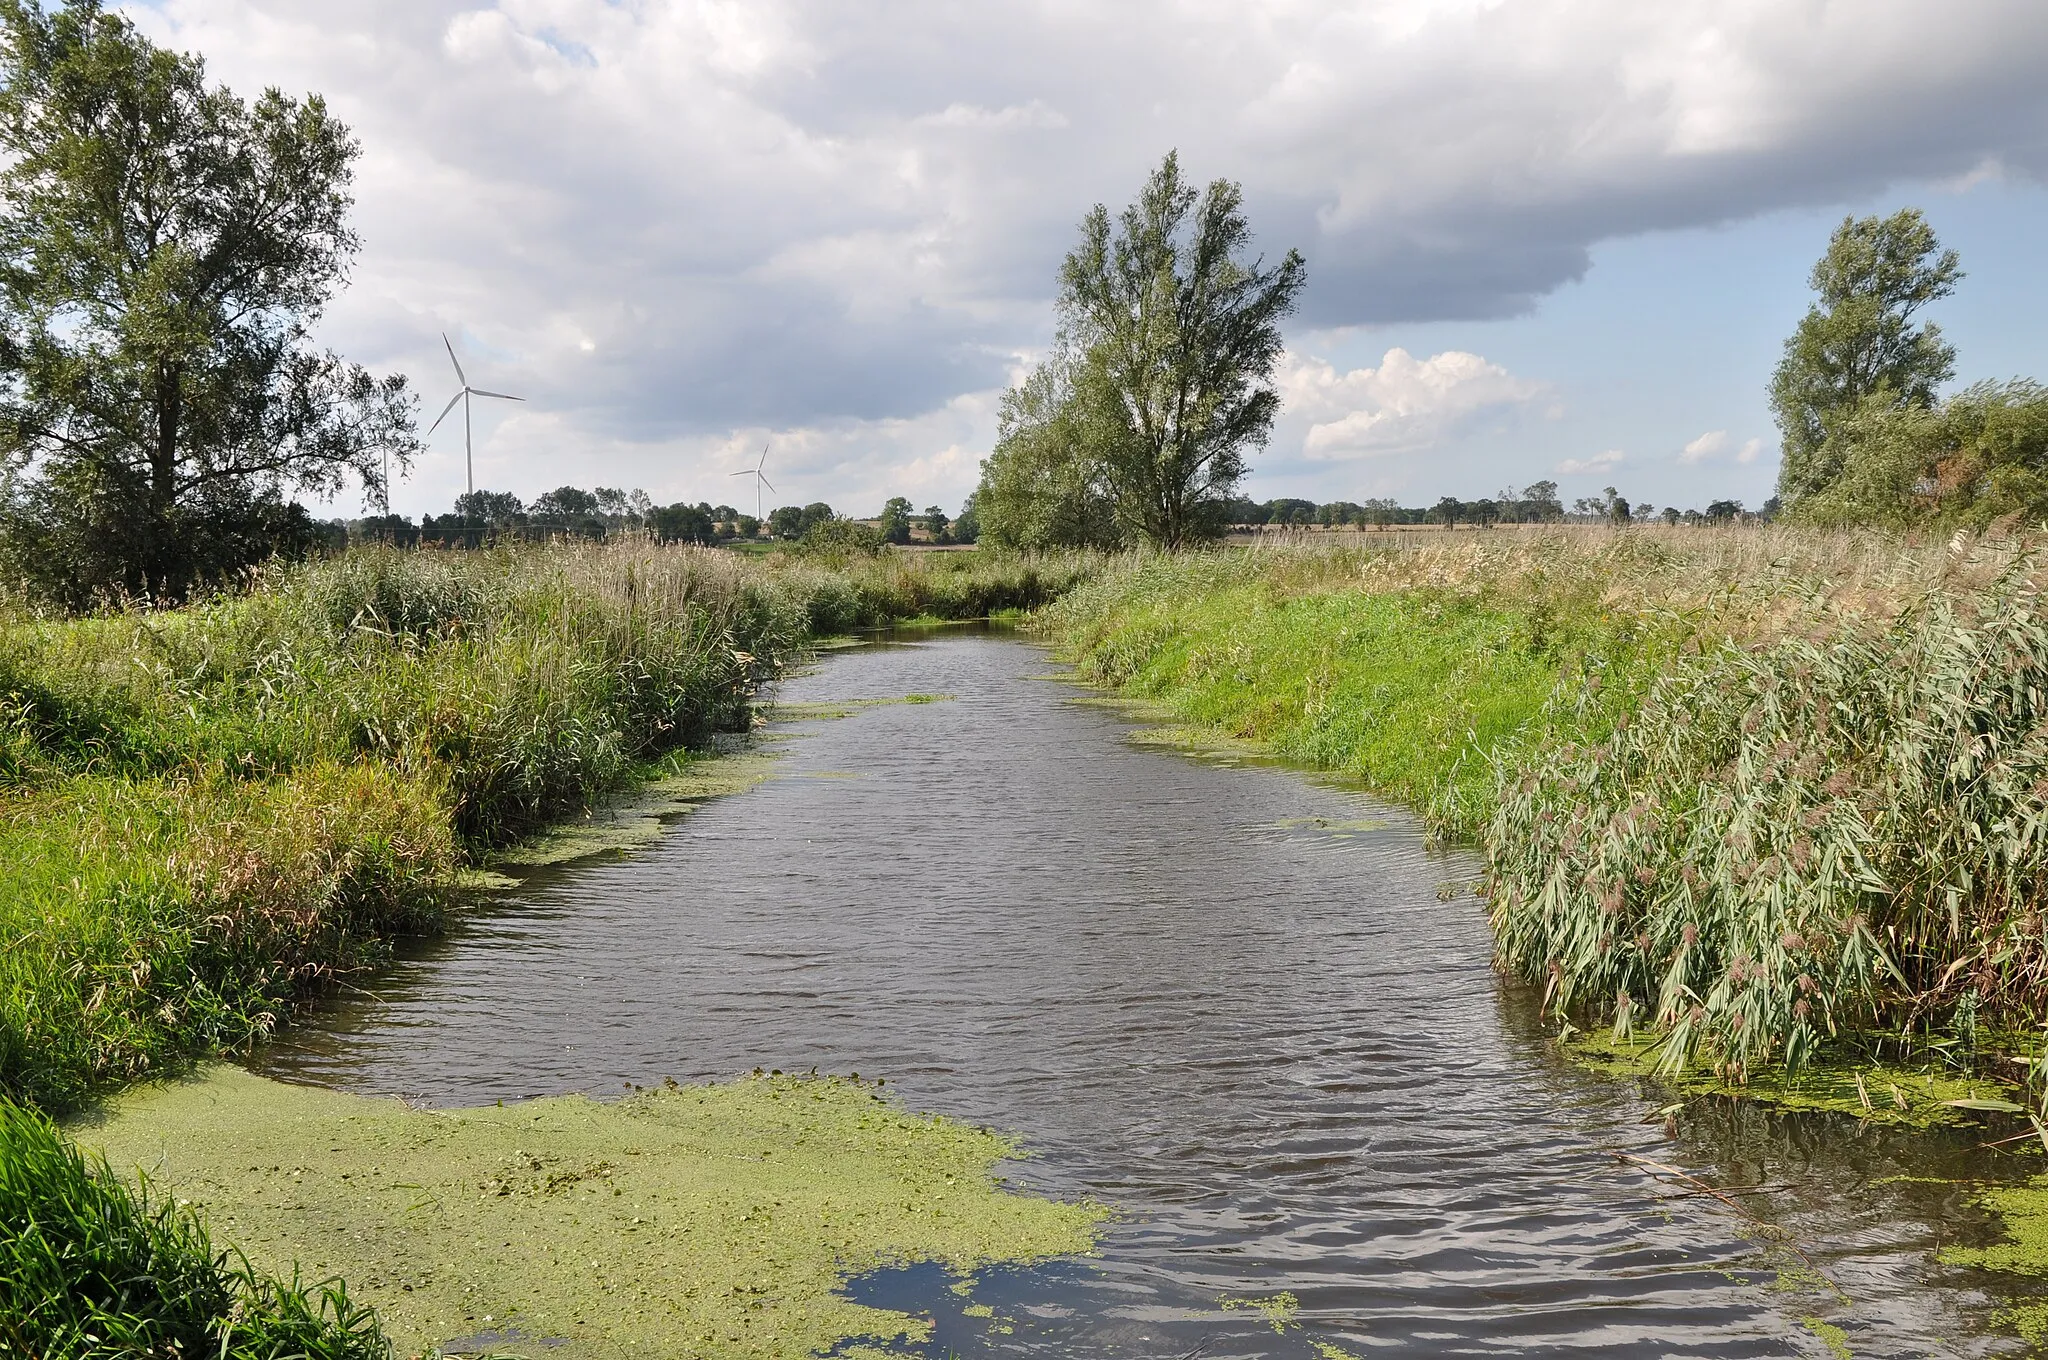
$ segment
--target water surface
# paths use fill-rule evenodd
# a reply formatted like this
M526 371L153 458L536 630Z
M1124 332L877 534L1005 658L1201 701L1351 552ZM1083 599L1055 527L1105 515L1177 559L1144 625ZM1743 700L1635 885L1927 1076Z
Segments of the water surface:
M369 994L331 1005L265 1055L273 1075L454 1105L777 1068L882 1076L909 1103L1014 1130L1036 1155L1014 1175L1047 1192L1100 1197L1119 1209L1098 1258L990 1274L973 1291L997 1316L970 1317L937 1269L886 1272L855 1285L863 1297L935 1315L934 1354L1119 1356L1390 1355L1776 1356L1831 1353L1805 1317L1842 1327L1857 1355L1985 1354L1999 1348L1971 1279L1930 1265L1930 1248L1990 1231L1958 1187L1914 1178L2004 1174L1965 1136L1916 1137L1709 1106L1666 1134L1651 1095L1558 1063L1526 996L1496 979L1471 854L1429 852L1412 817L1339 785L1273 766L1190 758L1129 743L1130 720L1049 677L1044 653L998 634L947 634L836 655L783 688L791 703L943 692L954 698L792 724L778 777L681 819L661 843L628 856L546 872L400 963ZM1647 1156L1725 1186L1763 1188L1728 1205L1616 1158ZM1299 1300L1298 1325L1277 1334L1263 1313L1223 1302L1285 1293ZM1787 1226L1790 1248L1758 1232L1757 1218ZM1806 1275L1810 1261L1847 1299Z

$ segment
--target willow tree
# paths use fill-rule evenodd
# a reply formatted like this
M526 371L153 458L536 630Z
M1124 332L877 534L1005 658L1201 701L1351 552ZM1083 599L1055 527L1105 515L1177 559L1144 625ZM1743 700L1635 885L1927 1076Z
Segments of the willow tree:
M1787 341L1768 393L1783 441L1779 493L1790 506L1825 490L1843 475L1854 445L1833 435L1848 423L1888 410L1925 410L1933 405L1937 388L1954 376L1955 352L1934 325L1916 321L1922 308L1950 294L1962 274L1956 252L1942 249L1932 228L1917 209L1904 209L1888 217L1844 218L1809 277L1817 298Z
M381 502L387 460L403 469L417 450L411 397L401 376L380 380L309 342L310 331L359 246L347 223L355 142L318 96L294 100L272 88L250 105L223 87L209 87L200 58L161 49L95 0L71 0L49 11L34 0L0 0L0 403L0 543L15 573L74 604L107 587L171 594L303 542L311 523L290 494L334 495L353 482Z
M1293 249L1271 268L1249 254L1252 237L1237 184L1219 178L1200 192L1183 180L1177 155L1170 153L1148 179L1137 200L1114 219L1099 203L1082 221L1080 244L1066 257L1060 276L1062 317L1075 345L1074 397L1087 408L1085 425L1119 520L1129 534L1170 550L1221 531L1222 509L1246 471L1245 455L1265 443L1279 405L1270 377L1283 345L1278 323L1292 311L1305 278L1305 262Z

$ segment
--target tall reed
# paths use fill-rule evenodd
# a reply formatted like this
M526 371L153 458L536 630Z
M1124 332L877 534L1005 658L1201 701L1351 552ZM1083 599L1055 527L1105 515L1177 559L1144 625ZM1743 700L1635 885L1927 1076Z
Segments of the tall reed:
M2034 1024L2048 993L2048 626L2039 607L2043 554L2015 541L1923 540L1801 529L1647 530L1454 534L1267 546L1243 553L1120 562L1046 611L1043 625L1093 679L1162 701L1182 715L1359 777L1416 806L1439 834L1477 838L1485 850L1502 967L1544 983L1547 1005L1577 1022L1656 1027L1673 1067L1703 1056L1738 1077L1768 1062L1799 1066L1828 1044L1883 1036L1952 1055Z
M1548 1003L1560 1013L1658 1025L1673 1067L1702 1050L1736 1076L1772 1060L1797 1066L1844 1034L1890 1033L1969 1049L1991 1025L2030 1026L2048 990L2048 624L2040 613L2041 557L1980 552L1952 580L1925 585L1887 618L1818 607L1788 632L1743 646L1729 641L1682 659L1650 688L1636 714L1599 741L1537 741L1502 751L1499 807L1485 833L1501 958L1514 971L1545 979Z

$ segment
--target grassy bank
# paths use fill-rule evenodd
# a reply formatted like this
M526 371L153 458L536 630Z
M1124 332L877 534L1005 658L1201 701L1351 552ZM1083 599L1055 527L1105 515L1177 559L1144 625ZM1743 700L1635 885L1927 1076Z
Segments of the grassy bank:
M1329 550L1283 548L1198 558L1134 560L1096 578L1042 614L1043 626L1090 678L1168 705L1180 716L1350 774L1421 809L1436 832L1481 843L1503 965L1546 986L1545 1003L1562 1018L1655 1031L1670 1069L1703 1059L1733 1076L1774 1063L1798 1066L1824 1047L1880 1042L1890 1055L1968 1060L2034 1027L2048 977L2039 910L2048 855L2048 635L2038 609L2040 560L2016 544L1928 543L1791 530L1629 530Z
M80 620L0 615L0 961L0 1093L58 1109L101 1089L259 1039L307 989L376 961L394 934L433 927L464 867L606 794L666 753L748 725L754 691L814 638L907 617L969 617L1045 603L1088 567L964 554L752 561L716 551L629 545L445 554L372 550L268 574L238 592L175 611L133 609Z

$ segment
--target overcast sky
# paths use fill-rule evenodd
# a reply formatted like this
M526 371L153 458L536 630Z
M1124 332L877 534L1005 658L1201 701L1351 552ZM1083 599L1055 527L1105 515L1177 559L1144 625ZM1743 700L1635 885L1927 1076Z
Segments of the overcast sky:
M1055 268L1091 203L1124 204L1169 147L1193 177L1239 180L1263 251L1303 250L1310 278L1280 374L1285 414L1246 487L1252 494L1426 502L1555 478L1569 499L1608 484L1657 504L1768 496L1778 451L1761 392L1781 342L1807 304L1803 277L1842 215L1921 205L1970 275L1937 315L1961 350L1961 377L2048 375L2048 191L2048 6L2037 0L1479 0L885 3L682 0L164 0L132 11L158 41L200 53L231 88L321 92L361 138L357 222L366 246L323 338L375 370L409 373L433 415L454 387L439 335L449 333L476 383L529 399L478 405L477 483L529 496L562 483L646 488L656 499L752 503L731 475L767 443L777 502L825 501L867 515L893 494L956 508L993 440L998 396L1049 339ZM461 423L451 418L393 502L402 512L443 511L463 484Z

